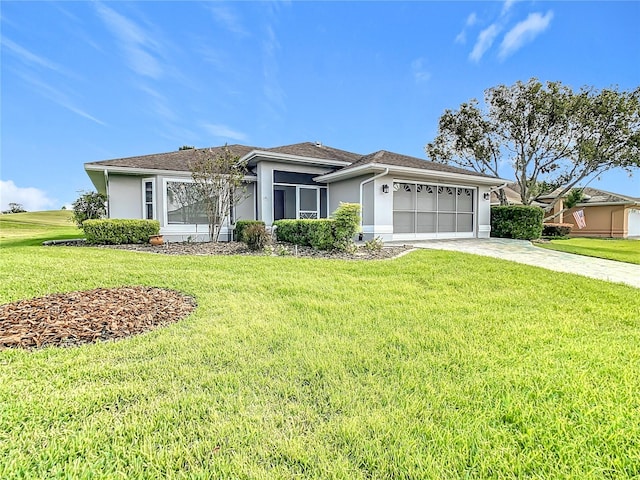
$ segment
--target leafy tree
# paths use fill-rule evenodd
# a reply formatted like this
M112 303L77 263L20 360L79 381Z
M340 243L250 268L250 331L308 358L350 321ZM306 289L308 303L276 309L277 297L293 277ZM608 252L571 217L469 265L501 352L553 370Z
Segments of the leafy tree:
M523 204L529 205L550 186L561 186L558 196L544 208L547 212L552 210L556 203L579 183L586 182L613 168L622 168L632 173L633 169L640 166L640 88L627 92L613 88L600 91L586 86L576 93L559 82L542 83L534 78L525 83L517 82L511 86L500 85L485 91L485 111L480 109L476 100L463 104L458 111L447 110L441 117L437 137L424 148L430 158L438 162L452 164L497 176L497 167L504 161L512 166Z
M92 219L100 219L106 217L106 205L107 197L103 194L95 192L81 192L81 195L72 204L73 211L72 220L80 228L82 228L82 224L85 220Z
M196 149L195 148L194 146L184 145L179 148L179 151L186 150Z
M2 212L3 214L22 213L27 211L23 208L23 205L18 203L12 202L11 201L8 205L9 209Z
M246 173L246 164L225 145L220 151L206 150L194 150L194 156L190 165L191 173L198 196L201 200L209 223L209 233L210 241L219 241L221 227L230 216L231 208L237 204L246 194L246 186L243 180Z

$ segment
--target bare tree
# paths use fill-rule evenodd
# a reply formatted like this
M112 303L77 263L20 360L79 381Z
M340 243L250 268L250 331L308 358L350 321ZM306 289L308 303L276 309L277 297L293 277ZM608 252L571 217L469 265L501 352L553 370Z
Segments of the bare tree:
M230 220L231 208L246 196L246 185L243 180L246 173L246 164L226 146L214 151L213 149L194 150L194 156L190 165L191 173L195 188L201 201L209 223L209 233L210 241L219 241L221 229L225 222Z

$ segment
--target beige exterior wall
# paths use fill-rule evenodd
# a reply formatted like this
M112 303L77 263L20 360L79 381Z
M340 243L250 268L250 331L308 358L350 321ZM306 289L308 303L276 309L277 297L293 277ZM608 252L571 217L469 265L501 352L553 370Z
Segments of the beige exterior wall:
M138 219L142 218L142 204L143 200L142 193L142 177L126 175L110 174L108 178L108 197L109 217L116 219Z
M564 222L573 224L574 226L571 232L571 236L582 237L595 237L626 238L628 231L628 207L623 205L604 205L600 206L591 206L577 207L564 212L563 218ZM573 212L582 209L584 212L586 224L586 228L579 229L573 217Z

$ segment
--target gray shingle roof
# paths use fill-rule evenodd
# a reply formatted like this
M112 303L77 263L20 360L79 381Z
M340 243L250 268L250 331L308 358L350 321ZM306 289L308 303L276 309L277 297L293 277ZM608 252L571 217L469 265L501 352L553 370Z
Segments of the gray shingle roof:
M345 171L360 166L370 164L380 164L415 168L443 172L495 178L495 177L447 165L382 150L365 156L360 154L334 148L311 142L269 148L262 148L240 145L227 145L233 154L243 157L254 150L325 160L349 162L351 164L336 171ZM197 152L201 152L209 150L215 153L221 151L223 146L202 149L184 150L155 154L99 161L86 163L85 166L96 166L134 168L147 170L190 171L189 166Z
M182 171L190 171L189 164L194 158L197 151L201 152L210 150L216 153L221 152L224 146L210 148L182 150L164 153L114 159L87 163L86 165L108 166L157 170ZM239 145L227 145L233 154L241 157L255 149L255 147Z
M364 156L349 166L342 169L341 171L345 171L356 167L372 163L422 169L450 173L470 175L491 178L497 178L493 176L439 163L383 150Z
M345 161L350 163L355 162L363 156L360 154L346 151L326 146L318 143L305 142L296 144L265 149L261 149L270 152L286 154L304 157L331 160Z

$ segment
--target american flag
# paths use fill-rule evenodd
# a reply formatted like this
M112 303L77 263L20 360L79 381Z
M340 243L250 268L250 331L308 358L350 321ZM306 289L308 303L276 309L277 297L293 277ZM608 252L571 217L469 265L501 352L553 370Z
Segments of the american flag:
M573 212L573 216L579 229L587 228L586 227L586 222L585 217L583 209Z

